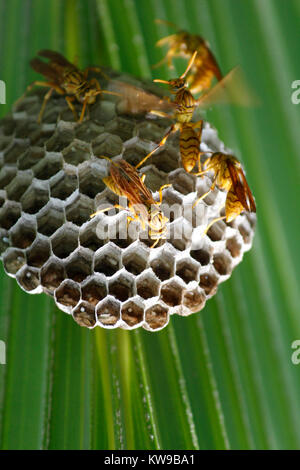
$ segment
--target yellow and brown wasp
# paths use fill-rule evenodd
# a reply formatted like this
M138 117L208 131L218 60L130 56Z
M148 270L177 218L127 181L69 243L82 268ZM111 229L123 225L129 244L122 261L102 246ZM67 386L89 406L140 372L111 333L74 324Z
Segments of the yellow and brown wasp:
M145 175L140 176L135 168L123 159L116 161L111 161L108 157L102 156L99 158L104 158L111 162L109 176L102 179L109 189L119 196L125 196L128 200L128 207L130 214L127 218L128 223L134 220L140 221L143 231L148 225L150 238L155 241L152 247L156 246L160 239L166 239L167 229L167 224L169 220L162 212L160 206L162 202L162 192L164 188L170 186L170 184L163 185L159 190L159 202L155 201L151 192L144 183ZM111 206L98 211L90 216L93 217L99 213L109 210ZM114 204L115 208L127 210L128 209L118 204Z
M155 68L166 62L170 68L173 68L172 61L174 57L182 57L190 59L195 51L197 51L197 57L193 65L188 81L192 93L196 93L208 90L211 86L212 81L214 77L219 81L223 78L220 68L213 54L207 41L198 35L189 33L186 31L180 30L173 34L159 40L156 45L160 47L168 45L169 49L166 55L159 63L154 66ZM166 24L174 28L178 29L175 24L162 20L156 20L156 22Z
M174 108L174 114L173 116L176 121L169 129L161 141L137 166L137 168L144 164L147 159L162 146L165 144L169 136L176 131L180 131L180 138L179 143L182 162L184 168L187 172L191 172L198 161L200 170L200 144L203 124L203 120L193 123L191 121L195 109L198 105L198 100L193 97L192 93L188 90L185 78L192 66L198 51L195 51L184 73L178 78L167 81L158 79L153 82L168 84L171 92L175 97L173 102L168 104L172 104ZM151 113L161 117L171 117L167 113L157 110L151 110Z
M243 211L256 212L256 205L251 191L248 184L241 164L235 156L218 152L216 152L204 162L204 170L198 173L197 175L202 175L207 172L211 171L214 172L214 176L212 184L209 190L204 194L195 202L194 207L218 185L220 189L227 191L227 194L225 204L225 215L214 220L209 224L205 231L206 233L211 226L211 225L219 220L225 219L227 223L232 221Z
M79 119L74 104L75 99L82 104L82 108L79 120L80 122L83 120L87 105L95 103L97 96L106 93L120 96L119 94L111 91L102 90L98 81L96 78L88 79L88 73L92 71L100 73L107 78L105 74L101 71L99 67L88 67L81 71L76 65L71 63L61 54L57 52L49 50L40 50L37 55L50 60L47 63L39 58L35 58L30 61L31 67L37 72L43 75L48 81L35 81L26 88L28 92L35 86L41 86L50 88L46 94L38 117L38 122L41 122L45 107L54 90L58 93L65 96L68 105L73 113L75 120Z

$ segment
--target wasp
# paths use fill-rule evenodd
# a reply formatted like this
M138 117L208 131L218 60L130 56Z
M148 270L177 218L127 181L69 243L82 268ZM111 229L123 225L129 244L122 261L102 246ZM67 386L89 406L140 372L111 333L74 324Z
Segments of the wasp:
M204 162L204 170L196 174L199 175L198 176L210 171L214 172L214 176L212 184L209 190L196 201L193 206L194 207L218 185L220 189L227 191L227 194L225 204L225 215L214 220L209 224L205 231L205 234L213 223L217 222L218 220L225 219L227 223L232 221L244 210L251 212L256 212L256 205L251 191L248 184L241 164L235 156L218 152L216 152Z
M81 71L75 64L71 63L61 54L57 52L49 50L40 50L37 55L50 60L47 63L39 58L35 58L30 61L31 67L37 72L43 75L48 81L35 81L27 87L27 93L35 86L50 87L49 91L45 95L41 109L38 118L38 123L41 122L46 105L54 90L58 93L65 96L68 106L72 111L76 122L78 117L74 104L75 100L82 104L82 109L79 119L80 123L84 117L87 105L95 103L97 96L106 93L120 96L119 94L111 91L102 90L98 81L96 78L88 79L88 73L92 71L100 73L106 78L109 78L101 71L99 67L88 67Z
M152 248L162 239L166 239L167 228L167 224L169 220L162 212L160 206L162 202L162 193L163 189L170 186L170 184L163 185L159 190L159 202L155 201L151 192L144 183L145 175L140 176L135 168L123 159L116 161L111 161L108 157L103 156L99 157L110 161L110 175L102 179L107 187L117 195L127 197L128 201L128 207L130 214L127 218L128 223L134 220L140 221L143 231L148 225L150 238L154 241ZM96 212L89 217L93 217L100 213L111 209L111 206ZM118 204L114 204L115 208L127 210L128 209Z
M153 67L158 67L166 62L170 68L173 68L172 61L174 57L182 57L190 59L194 52L197 51L197 57L194 63L190 76L188 80L192 93L196 93L208 90L211 86L212 81L215 77L219 82L223 77L223 76L219 66L210 48L209 44L205 39L198 35L188 33L187 31L180 30L173 34L159 40L156 45L160 47L168 45L169 49L165 57L157 64ZM172 23L162 20L156 20L157 23L162 23L167 24L178 30L177 26Z
M196 50L189 62L187 67L183 74L178 78L167 81L155 78L154 82L163 83L169 86L171 93L175 95L174 101L172 103L174 107L174 114L173 116L176 121L169 129L161 141L136 167L140 167L150 156L166 143L169 136L176 131L180 131L180 138L179 143L182 162L184 168L187 172L191 172L198 161L199 169L200 169L200 146L203 124L203 120L193 123L191 121L195 109L198 105L199 101L194 98L192 94L188 89L185 79L194 62L197 52ZM161 117L171 117L167 113L157 110L151 110L151 113Z

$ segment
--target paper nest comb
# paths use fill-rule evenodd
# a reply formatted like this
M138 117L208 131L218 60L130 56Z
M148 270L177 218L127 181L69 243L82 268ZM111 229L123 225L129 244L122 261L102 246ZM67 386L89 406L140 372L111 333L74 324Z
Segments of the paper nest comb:
M13 112L0 121L0 254L6 273L15 278L22 289L33 294L44 292L52 296L60 309L72 315L81 326L132 329L140 326L151 331L160 330L168 324L170 315L175 313L185 316L201 310L208 299L216 293L218 284L228 279L236 265L242 260L244 252L251 248L256 218L254 214L243 213L230 224L221 221L214 224L204 237L203 233L209 221L218 216L227 195L216 187L192 212L173 214L168 225L169 237L151 250L151 240L145 238L139 225L133 238L108 237L110 225L118 219L126 224L126 211L101 214L91 220L90 216L100 205L117 202L116 196L103 184L102 178L107 175L109 163L96 157L102 155L113 158L121 156L132 164L137 164L162 137L170 123L163 119L148 119L144 116L123 115L117 98L104 94L90 110L90 119L76 124L64 98L54 94L47 104L42 125L36 123L45 90L36 88ZM170 205L189 206L210 187L212 174L197 178L185 172L181 165L178 140L176 136L168 139L168 143L149 160L143 170L146 175L145 183L154 192L167 182L173 185L163 191L163 204ZM219 139L215 130L206 122L200 149L226 152L224 145ZM179 238L175 236L178 227L184 227L184 235ZM119 80L132 81L130 77L122 75ZM133 81L140 87L148 86L143 82Z

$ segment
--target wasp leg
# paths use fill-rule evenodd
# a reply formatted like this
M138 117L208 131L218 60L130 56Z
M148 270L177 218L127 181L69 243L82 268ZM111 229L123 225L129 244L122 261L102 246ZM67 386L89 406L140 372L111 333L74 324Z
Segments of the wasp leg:
M77 120L78 122L78 116L77 112L73 103L75 99L75 96L66 96L66 98L65 98L69 107L73 113L76 122Z
M117 208L122 210L126 210L127 212L128 208L127 206L127 208L122 206L118 204L114 204L116 205L105 207L107 208L101 209L90 215L90 218L92 218L99 214L100 213L102 213L112 209L113 208Z
M210 229L213 224L221 220L226 219L226 216L221 216L223 217L219 217L215 219L211 222L208 225L203 233L202 237L207 234L208 230Z
M196 200L192 207L193 208L195 208L198 203L205 198L208 194L214 190L216 184L217 174L216 174L214 178L211 186L210 189L199 198ZM210 170L205 170L201 172L196 175L201 175L205 173Z
M150 249L154 248L157 244L159 242L160 238L159 238L157 239L156 239L154 243L151 245Z
M162 186L161 186L159 190L159 204L163 203L162 202L162 193L163 189L169 187L173 185L169 184L166 184Z
M40 124L41 123L45 108L47 103L51 96L53 91L55 90L58 93L62 95L65 94L64 90L58 86L54 83L50 82L36 82L34 83L40 86L50 86L50 88L49 90L44 97L44 98L41 109L39 113L37 122Z
M141 162L138 163L135 168L138 168L149 159L151 155L157 151L160 147L164 145L169 135L177 130L177 128L176 124L173 124L167 132L163 138L160 142L149 154L144 157Z
M148 111L152 114L156 115L156 116L170 119L170 115L162 111L154 110L152 110ZM170 101L169 99L166 100Z
M79 122L82 122L84 117L85 112L87 105L88 98L87 98L85 99L84 99L82 108L80 118L79 117Z

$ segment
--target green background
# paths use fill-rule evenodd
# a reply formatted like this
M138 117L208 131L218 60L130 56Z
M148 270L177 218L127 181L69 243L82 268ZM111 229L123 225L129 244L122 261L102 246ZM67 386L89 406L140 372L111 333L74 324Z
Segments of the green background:
M218 129L220 136L244 163L248 180L257 201L258 225L253 249L201 313L185 318L173 317L168 327L157 334L141 331L108 331L98 328L91 331L81 328L68 316L55 308L53 301L44 295L32 296L25 293L0 268L0 338L7 344L7 365L0 365L0 448L7 449L282 449L300 448L300 367L291 363L291 342L300 338L299 299L299 187L300 107L291 103L292 81L300 80L299 37L300 0L32 0L0 0L0 78L7 84L7 105L0 105L0 114L4 116L13 102L36 76L27 64L40 48L49 48L63 52L71 61L77 54L80 65L103 64L144 77L170 78L166 67L151 72L151 66L162 58L163 51L155 47L155 41L174 30L154 23L154 18L164 18L208 39L224 73L240 63L263 104L257 109L219 108L208 112L207 117Z

